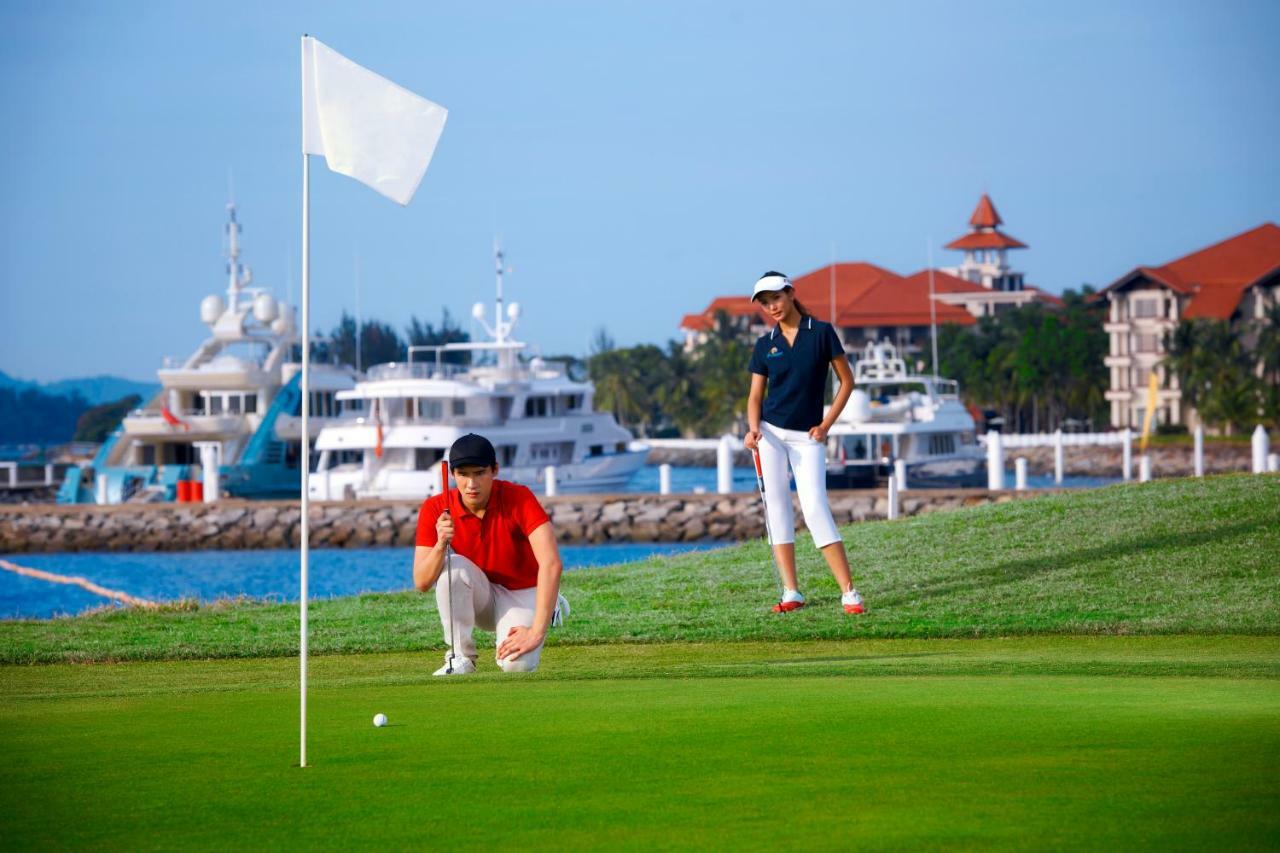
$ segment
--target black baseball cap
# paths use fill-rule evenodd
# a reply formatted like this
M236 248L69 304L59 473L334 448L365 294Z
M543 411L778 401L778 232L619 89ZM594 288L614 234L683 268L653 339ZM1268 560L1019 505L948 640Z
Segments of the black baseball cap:
M450 466L455 469L466 466L489 467L496 465L496 454L493 446L485 437L472 433L463 436L456 440L450 449L449 454Z

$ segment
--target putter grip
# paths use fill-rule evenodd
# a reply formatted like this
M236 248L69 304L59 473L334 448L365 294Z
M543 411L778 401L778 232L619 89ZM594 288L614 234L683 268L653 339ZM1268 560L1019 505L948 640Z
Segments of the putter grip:
M756 472L758 477L763 478L762 469L758 449L752 451L752 454Z
M447 497L448 490L449 468L448 461L442 460L440 464L441 484L441 494L446 495ZM445 512L448 512L446 499L446 507Z

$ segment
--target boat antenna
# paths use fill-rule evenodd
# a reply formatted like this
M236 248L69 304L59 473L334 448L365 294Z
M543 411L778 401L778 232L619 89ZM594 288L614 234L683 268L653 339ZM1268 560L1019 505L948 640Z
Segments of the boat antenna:
M354 277L355 299L355 365L357 374L362 370L362 333L360 273L360 262L358 246L354 254Z
M932 364L935 381L939 376L936 304L934 296L934 270L932 262L932 256L931 239L927 239L926 243L927 253L931 330Z
M495 317L495 337L499 343L504 342L506 337L506 330L503 315L503 279L505 271L504 258L500 243L500 236L495 236L494 243L494 253L496 272L496 294Z

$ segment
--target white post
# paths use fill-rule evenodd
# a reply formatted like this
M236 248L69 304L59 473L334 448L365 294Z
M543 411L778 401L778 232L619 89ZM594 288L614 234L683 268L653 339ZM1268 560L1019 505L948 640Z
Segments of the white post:
M54 467L52 463L47 463L44 467L44 484L46 487L54 484Z
M108 491L107 479L105 474L97 473L95 476L95 502L100 505L104 505L107 503Z
M1064 447L1064 436L1062 430L1058 429L1055 433L1054 438L1054 477L1055 485L1062 485L1064 477L1064 456L1065 452Z
M1023 491L1027 489L1027 459L1024 457L1019 457L1015 459L1015 489L1019 491Z
M988 490L1001 490L1005 489L1004 456L1001 433L993 430L987 433L988 473Z
M556 467L553 464L544 467L544 479L545 495L549 497L556 496L557 492Z
M1152 472L1151 459L1150 455L1143 453L1139 459L1139 482L1144 483L1149 482L1152 477Z
M1268 454L1267 459L1267 472L1272 473L1280 472L1280 454L1273 452Z
M1260 423L1255 429L1252 436L1252 473L1264 473L1266 469L1266 458L1269 452L1269 435Z
M1129 481L1132 477L1132 430L1127 427L1122 432L1122 480Z
M722 494L728 494L732 492L732 474L733 440L732 436L726 434L721 437L717 450L717 493Z
M1202 425L1197 425L1194 432L1194 449L1193 454L1194 476L1199 477L1204 477L1204 431Z
M898 518L900 513L898 484L896 476L890 476L888 479L888 496L887 519L894 520Z
M309 249L309 156L303 153L302 211L301 312L302 316L301 437L300 466L301 470L300 607L300 767L306 767L307 681L308 639L308 568L309 546L309 415L310 305L309 296L310 274Z
M897 483L898 491L904 491L908 489L907 472L905 460L897 458L894 462L894 478Z
M665 463L659 466L659 494L668 496L671 492L671 480L672 466Z
M221 446L219 442L196 442L195 444L200 453L200 462L202 470L203 490L203 503L216 503L220 498L220 484L219 469L221 453Z

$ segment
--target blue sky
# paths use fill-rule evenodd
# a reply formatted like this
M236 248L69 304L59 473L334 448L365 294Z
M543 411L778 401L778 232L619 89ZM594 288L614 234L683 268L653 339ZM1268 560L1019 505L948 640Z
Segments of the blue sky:
M521 336L547 353L583 352L601 324L621 343L660 342L676 335L679 319L717 295L743 291L768 267L798 275L830 260L867 260L904 273L923 267L930 240L939 265L958 260L940 246L961 233L981 192L990 192L1011 233L1031 246L1016 256L1029 281L1050 291L1109 282L1137 264L1158 263L1280 216L1280 61L1274 48L1280 4L1264 2L908 3L315 3L17 2L0 8L0 92L5 108L0 215L4 275L0 290L0 371L42 381L104 372L149 380L164 356L187 356L202 338L198 300L225 288L221 231L230 170L243 228L244 259L281 298L299 289L299 36L307 31L364 65L449 108L449 122L417 198L403 209L317 163L313 173L313 323L327 330L354 302L358 257L364 314L404 326L411 314L435 322L443 305L465 319L472 302L492 295L491 240L500 233L514 268L507 293L526 306Z

